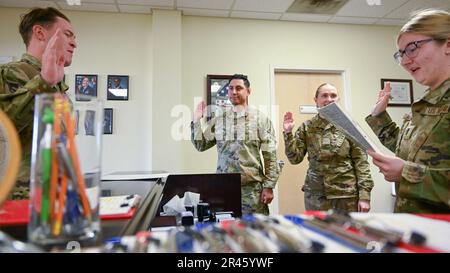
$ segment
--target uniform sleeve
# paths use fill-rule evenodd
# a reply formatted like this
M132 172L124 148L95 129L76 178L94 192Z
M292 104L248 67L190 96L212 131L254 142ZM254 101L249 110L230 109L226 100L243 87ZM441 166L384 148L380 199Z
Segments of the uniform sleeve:
M303 159L307 151L306 138L306 125L303 123L297 130L294 136L291 132L287 133L283 132L284 139L285 143L285 153L287 157L291 164L299 164Z
M396 148L397 140L399 136L400 128L392 120L388 113L385 111L377 116L370 115L366 117L366 121L378 138L383 145L393 152L395 152Z
M31 109L30 103L33 103L33 99L36 94L47 92L55 92L56 90L50 87L42 78L39 74L30 79L20 68L13 66L7 66L1 67L0 74L1 72L0 81L0 109L7 114L19 130L29 122L29 113L24 109Z
M202 130L200 122L195 123L191 121L191 141L196 149L201 152L207 150L215 145L216 145L216 141L214 133L215 127L215 119L212 119L208 125L205 131Z
M261 150L264 162L265 176L263 180L263 188L274 188L278 180L280 172L280 169L277 162L276 149L276 142L275 131L271 122L270 119L266 118L263 124L259 126L261 143Z
M357 145L350 141L351 147L351 155L352 159L358 187L358 192L359 200L363 200L370 201L370 194L372 189L374 185L370 172L370 166L368 162L368 157L366 153L359 147Z
M402 172L402 176L406 181L401 181L399 189L399 193L403 196L413 199L417 199L426 200L437 203L445 203L450 209L450 168L433 168L417 163L406 161Z

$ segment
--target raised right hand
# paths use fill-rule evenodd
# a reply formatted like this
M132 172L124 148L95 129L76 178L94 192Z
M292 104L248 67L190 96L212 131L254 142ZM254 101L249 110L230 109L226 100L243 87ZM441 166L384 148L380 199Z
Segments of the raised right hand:
M61 30L57 29L55 33L50 39L43 53L42 58L42 65L41 76L51 87L62 81L64 76L64 66L65 62L64 51L64 42L65 38Z
M203 101L201 101L197 106L196 110L195 110L193 119L194 123L198 123L203 116L204 112L206 109L206 103Z
M372 111L371 115L373 116L377 116L386 110L387 104L388 104L391 92L391 89L390 82L386 82L383 91L382 89L379 93L378 99Z
M293 114L290 112L286 112L284 116L283 125L284 130L286 133L290 133L294 127L295 123L294 124Z

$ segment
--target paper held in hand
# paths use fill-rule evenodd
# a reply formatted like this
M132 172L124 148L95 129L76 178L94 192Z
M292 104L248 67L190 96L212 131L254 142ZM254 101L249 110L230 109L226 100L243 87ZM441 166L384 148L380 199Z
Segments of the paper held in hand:
M337 103L332 103L328 105L318 109L319 114L324 118L335 126L344 133L347 137L351 139L360 147L365 151L371 149L376 152L381 153L379 149L358 124L358 123L351 118L349 114L344 111Z

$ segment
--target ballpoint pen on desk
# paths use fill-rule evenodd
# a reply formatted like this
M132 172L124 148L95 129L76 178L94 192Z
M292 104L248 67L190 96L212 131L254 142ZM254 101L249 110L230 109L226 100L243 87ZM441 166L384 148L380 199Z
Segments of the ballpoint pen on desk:
M71 157L76 176L76 180L78 185L78 190L82 205L84 214L88 221L92 221L92 216L89 201L86 194L84 178L81 172L81 168L79 160L75 143L75 130L74 126L75 122L73 118L70 115L70 106L68 101L65 101L63 111L64 111L67 130L67 138L69 150L69 153Z
M66 200L67 190L67 182L68 178L64 173L61 178L61 182L59 195L58 200L58 210L57 210L53 228L53 234L54 236L58 236L61 234L61 230L62 226L64 209Z
M49 213L50 208L49 197L50 182L51 170L51 164L52 160L51 156L52 134L52 126L54 119L54 115L53 111L49 108L45 108L42 120L46 127L43 136L41 140L42 170L42 190L41 213L41 220L42 224L47 224L49 219Z
M76 179L71 165L69 156L65 146L63 142L59 142L55 145L57 146L58 162L60 173L62 174L61 178L61 182L58 203L58 210L53 231L53 234L56 236L60 234L63 221L63 213L66 206L66 198L69 203L68 192L68 179L72 180Z
M78 179L75 173L73 165L69 154L64 144L62 143L57 143L58 153L58 157L62 165L64 170L68 177L68 181L66 184L66 191L64 192L66 195L66 203L61 204L61 208L66 210L64 222L70 224L74 225L73 227L76 231L77 227L76 226L80 224L80 213L78 205L77 185L76 180ZM60 224L62 219L61 218L57 220Z
M78 233L82 232L83 218L81 215L80 210L78 204L78 196L77 191L73 188L74 181L69 181L68 186L67 194L66 213L66 218L64 222L68 224L66 227L68 232L73 235L77 235Z
M305 253L312 252L323 252L324 245L307 237L302 231L300 227L295 225L287 220L279 219L273 217L269 217L259 214L255 214L253 215L247 215L244 219L252 221L256 224L256 228L269 232L272 236L271 240L276 242L281 245L280 250L282 252L301 252Z
M229 223L225 222L217 223L218 224L206 223L201 222L196 224L196 228L203 236L209 243L211 248L212 252L233 253L239 253L244 251L239 243L235 241L232 237L228 235L226 229L222 228L224 225L229 226Z
M239 221L240 222L233 222L226 226L225 229L231 237L235 239L237 242L241 243L245 252L257 253L270 252L268 253L278 252L278 247L264 238L259 234L257 232L246 227L245 224Z
M375 226L369 225L363 220L354 219L350 214L345 212L339 211L329 211L326 215L325 219L330 222L334 222L341 225L345 225L352 228L356 230L362 234L373 238L378 241L385 243L389 247L393 247L401 245L405 246L406 245L424 246L427 238L422 234L420 232L414 231L405 232L400 230L395 230L388 228L385 226L382 228ZM377 220L378 224L380 223L380 220Z
M304 218L300 216L294 215L286 215L285 218L294 223L301 226L301 227L314 232L334 241L354 251L359 252L368 252L367 245L371 240L367 241L366 238L360 238L354 233L349 233L344 231L343 229L338 231L332 227L322 220L317 219L312 217L308 218Z
M57 149L56 147L57 141L60 137L61 131L61 121L62 121L61 117L62 103L63 97L59 94L55 94L54 109L53 135L52 146L52 154L51 152L52 159L52 163L50 183L50 215L52 219L56 219L56 214L55 210L56 204L56 200L58 181L58 173L60 170L60 174L63 174L63 172L59 167L57 160Z
M248 233L253 236L266 245L266 249L272 249L272 252L299 252L292 248L288 245L282 242L272 228L268 225L263 225L263 223L258 221L254 218L250 219L250 217L239 219L240 223L244 224ZM249 216L248 214L244 216Z

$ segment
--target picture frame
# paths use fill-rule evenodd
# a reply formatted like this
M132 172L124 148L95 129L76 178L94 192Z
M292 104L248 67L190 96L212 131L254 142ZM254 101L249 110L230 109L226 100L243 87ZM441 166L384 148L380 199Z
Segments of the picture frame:
M74 112L75 118L75 135L79 135L78 134L79 128L78 130L79 124L79 118L80 114L79 110L75 110L75 114Z
M112 134L113 132L113 108L104 108L104 112L103 127L103 134Z
M402 106L406 107L411 106L414 100L413 93L413 85L412 80L404 79L381 79L381 88L384 88L386 82L391 82L391 97L389 100L388 106Z
M125 75L108 75L107 78L107 100L128 100L129 92L129 76Z
M207 106L209 106L207 112L207 120L210 120L215 114L218 108L223 111L227 108L232 106L232 105L228 98L228 92L227 88L232 75L216 75L208 74L206 78L207 78L206 82L207 88Z
M91 110L86 110L85 113L84 121L85 135L90 136L95 136L95 127L94 129L95 123L95 111Z
M98 76L94 74L76 74L75 77L75 95L76 101L90 101L92 97L97 97Z

